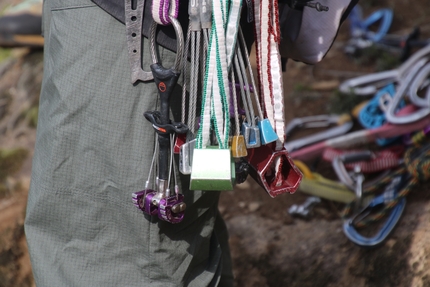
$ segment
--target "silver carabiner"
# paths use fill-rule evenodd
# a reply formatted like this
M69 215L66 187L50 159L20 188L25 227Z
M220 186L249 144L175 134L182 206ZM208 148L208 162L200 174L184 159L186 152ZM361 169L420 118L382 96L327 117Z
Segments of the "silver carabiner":
M411 70L422 58L427 57L430 53L430 44L415 53L406 61L402 65L396 69L380 72L370 74L346 80L340 84L339 89L342 93L349 94L353 93L353 94L361 96L366 96L375 94L379 89L385 86L390 83L396 82L401 83L405 77Z
M427 63L417 74L411 82L408 95L413 104L419 107L424 107L429 108L430 106L430 87L429 89L430 82L428 78L430 73L430 63ZM422 98L418 96L418 92L424 88L428 89L427 90L426 93L425 98Z
M400 116L396 115L397 107L403 97L409 90L410 84L420 71L424 67L429 60L425 58L417 62L415 65L407 75L398 88L391 102L387 108L386 113L386 117L387 121L393 124L404 124L414 122L425 117L430 114L430 108L428 107L419 109L412 113L405 116Z
M355 193L357 200L354 208L357 212L362 203L363 197L363 184L365 179L363 174L359 166L355 166L354 170L351 174L346 170L345 163L350 163L364 160L368 160L372 158L374 154L370 151L366 150L364 151L356 152L348 154L344 154L336 157L333 159L332 164L334 170L340 181L348 187Z
M175 62L173 68L176 72L180 72L182 68L183 53L184 47L184 40L183 31L181 26L178 20L170 15L168 15L175 32L177 40L177 46L176 57ZM150 50L153 64L159 63L157 55L156 46L156 31L158 24L154 21L153 21L150 28Z
M286 150L290 152L294 151L306 146L340 135L344 134L350 130L353 126L353 122L350 116L342 115L318 115L316 116L311 116L299 118L295 118L286 126L285 131L287 137L297 128L321 128L328 127L331 125L337 125L327 130L317 133L298 139L290 141L285 142L284 146Z

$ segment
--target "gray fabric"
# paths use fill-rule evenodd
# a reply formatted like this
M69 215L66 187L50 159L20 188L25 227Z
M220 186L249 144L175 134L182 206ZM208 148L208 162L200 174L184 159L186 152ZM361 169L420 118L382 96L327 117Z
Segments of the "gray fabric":
M88 286L233 286L233 281L228 250L227 231L217 210L219 192L187 191L187 178L183 177L183 190L188 208L183 222L174 225L144 216L131 202L131 193L143 189L153 153L154 131L142 115L146 111L155 109L158 102L154 82L132 86L128 62L125 27L89 0L44 0L44 29L45 41L44 78L41 92L39 118L30 191L27 208L25 227L34 276L38 287ZM161 61L166 68L173 65L175 54L160 47ZM179 87L172 103L175 120L179 120L180 92ZM146 40L144 46L145 56L143 66L149 68L150 61Z

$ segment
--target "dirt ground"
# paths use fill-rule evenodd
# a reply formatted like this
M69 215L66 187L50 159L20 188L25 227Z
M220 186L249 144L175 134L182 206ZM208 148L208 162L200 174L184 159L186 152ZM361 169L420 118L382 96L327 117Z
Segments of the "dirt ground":
M387 240L379 248L365 249L357 246L347 239L342 230L341 212L343 204L323 199L314 209L309 218L292 217L288 212L290 206L303 203L309 196L299 191L294 194L283 194L273 199L249 177L245 183L238 185L234 191L223 192L220 199L219 208L225 219L230 233L230 244L237 287L308 287L396 287L430 287L430 183L423 183L408 196L406 208L396 228ZM2 166L0 162L0 287L25 287L34 286L23 228L26 201L30 178L32 153L35 139L34 110L37 106L43 69L42 51L29 51L14 49L6 60L0 61L0 150L25 149L27 153L18 171L1 178ZM311 66L289 60L284 77L286 122L298 117L347 111L357 102L357 98L339 98L336 92L339 83L346 79L395 65L396 57L386 57L381 53L369 53L360 58L353 59L345 55L342 50L349 37L348 24L344 23L332 48L320 64ZM420 27L423 39L430 38L430 5L424 0L361 1L365 16L381 7L393 8L394 17L390 32L402 35L409 33L415 25ZM321 161L309 162L315 170L334 179L330 164Z

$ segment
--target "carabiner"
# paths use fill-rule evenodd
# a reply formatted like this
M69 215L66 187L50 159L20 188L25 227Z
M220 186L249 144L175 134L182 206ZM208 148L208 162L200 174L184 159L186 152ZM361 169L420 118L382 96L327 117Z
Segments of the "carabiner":
M350 30L351 38L348 42L344 49L345 53L352 55L357 54L357 50L367 48L376 45L385 45L379 43L384 40L391 25L393 17L393 13L391 9L381 9L376 11L368 17L366 19L362 19L361 9L357 4L351 11L348 17L350 22ZM369 29L371 26L375 26L378 21L380 23L377 31L375 33ZM388 45L387 48L391 48Z
M363 30L364 37L374 42L379 42L387 33L391 25L393 17L393 13L391 9L380 9L371 14L371 15L362 21L360 25ZM374 24L379 21L382 21L377 32L373 32L367 29Z
M406 116L400 116L396 114L397 108L402 99L405 94L409 92L409 88L413 80L419 73L421 69L425 68L428 62L428 59L423 57L424 58L420 59L406 76L404 80L402 81L395 94L392 101L387 109L386 114L387 121L393 124L402 124L411 123L423 118L430 114L430 108L429 106L421 108L414 112Z
M371 129L382 126L386 121L384 110L391 100L395 93L395 89L394 84L389 84L377 92L375 96L361 109L358 115L358 119L360 123L363 127L367 129ZM403 102L401 106L402 108L405 104Z
M356 38L363 37L374 42L379 42L387 33L391 25L393 17L393 13L391 9L381 9L376 11L369 16L365 19L362 18L362 11L360 6L356 5L351 11L349 16L350 24L350 31L352 38ZM369 27L373 25L380 20L380 25L378 31L376 32L369 31Z
M390 184L386 188L384 192L376 197L360 212L353 217L344 221L343 226L343 230L346 236L354 243L363 247L375 247L382 243L387 238L394 228L402 215L406 202L405 197L400 198L388 217L385 223L376 235L372 237L365 237L356 230L355 223L359 220L365 219L373 210L390 203L396 198L398 193L404 186L407 182L409 175L401 175L394 178Z
M389 124L388 122L381 127L369 130L360 130L326 140L289 153L291 158L305 161L314 159L322 154L325 149L329 147L336 148L350 148L359 144L364 144L372 142L379 138L385 138L398 136L422 129L429 125L430 125L430 115L427 116L414 122L398 125ZM413 105L408 105L399 111L399 114L408 114L415 111L416 107Z
M365 96L372 95L376 94L379 89L391 83L402 83L409 73L414 68L422 62L422 60L430 54L430 44L414 53L411 57L396 69L374 73L349 79L345 81L340 84L339 89L342 93L349 94L353 94L361 96Z
M391 103L395 93L395 87L393 83L392 83L379 90L376 94L360 111L358 115L358 119L360 123L364 128L369 129L373 129L381 126L386 123L386 119L385 112ZM384 146L394 142L399 137L395 137L391 138L380 138L376 139L376 143L380 146ZM400 109L405 106L405 101L401 101L397 108Z
M300 128L319 128L328 127L331 125L337 125L327 130L305 137L295 140L289 141L284 144L285 149L290 152L315 143L340 135L344 134L350 130L353 126L353 122L350 116L345 114L346 115L323 115L311 116L299 118L295 118L286 126L285 131L287 139L295 129Z
M430 108L430 93L429 84L430 84L428 79L430 72L430 65L428 62L418 73L410 83L409 92L408 94L410 99L413 104L419 107L428 108ZM424 98L422 98L418 96L418 92L424 88L426 89L426 93Z
M361 171L355 170L352 175L346 170L345 164L360 161L370 160L373 156L373 152L368 150L359 151L343 154L334 158L332 162L332 166L337 176L340 180L343 183L347 186L352 190L356 190L357 186L357 180L361 181L361 185L363 180L359 174L361 174Z

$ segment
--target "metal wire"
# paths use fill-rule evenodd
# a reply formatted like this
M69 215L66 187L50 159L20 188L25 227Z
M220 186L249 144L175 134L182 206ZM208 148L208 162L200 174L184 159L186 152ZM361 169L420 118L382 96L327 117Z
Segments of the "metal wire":
M183 60L184 42L184 38L182 28L178 20L169 14L169 17L174 28L177 40L177 48L175 62L173 68L177 71L181 71ZM158 63L156 51L156 37L157 23L153 20L150 29L150 49L152 61L154 63Z
M263 119L263 114L260 101L259 98L258 91L257 87L255 83L255 79L252 70L252 68L249 57L249 53L246 46L246 43L241 27L239 27L239 40L240 46L244 48L243 49L247 66L249 75L253 89L254 96L258 110L258 112L260 120Z
M239 116L237 102L237 97L235 85L236 86L234 69L231 69L232 89L233 103L235 119L235 132L236 136L239 136L240 134L240 129Z

